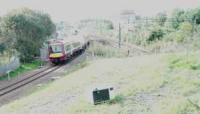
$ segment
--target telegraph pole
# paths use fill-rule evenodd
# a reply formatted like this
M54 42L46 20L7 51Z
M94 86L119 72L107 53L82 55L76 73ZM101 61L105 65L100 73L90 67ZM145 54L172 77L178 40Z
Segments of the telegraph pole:
M192 29L192 37L194 34L195 30L196 18L195 18L193 22Z
M119 40L118 43L120 49L121 46L121 26L119 22Z

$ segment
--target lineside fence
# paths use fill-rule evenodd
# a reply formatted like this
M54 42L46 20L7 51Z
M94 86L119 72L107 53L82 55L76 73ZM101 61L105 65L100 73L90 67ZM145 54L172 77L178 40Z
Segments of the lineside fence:
M48 47L44 47L40 48L40 60L46 62L48 61Z
M16 69L20 66L20 61L18 57L12 57L10 63L9 63L5 65L0 66L0 76L5 75L7 72L12 71Z

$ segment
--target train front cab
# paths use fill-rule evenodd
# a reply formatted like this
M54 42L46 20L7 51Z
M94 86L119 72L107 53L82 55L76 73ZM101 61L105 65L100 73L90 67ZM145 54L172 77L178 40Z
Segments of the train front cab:
M67 59L66 56L64 49L64 45L60 43L58 44L50 44L49 47L49 60L54 64L64 63L66 60Z

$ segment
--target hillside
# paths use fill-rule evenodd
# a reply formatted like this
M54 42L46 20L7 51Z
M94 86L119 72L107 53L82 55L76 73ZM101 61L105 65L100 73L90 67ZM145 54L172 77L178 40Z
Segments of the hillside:
M198 114L200 111L200 93L199 89L200 85L200 61L199 57L200 53L195 52L186 54L185 53L173 54L148 55L142 56L138 56L131 58L114 58L83 62L79 66L84 67L74 72L70 73L54 82L43 87L32 94L19 100L13 102L0 108L0 113L5 114L42 114L46 113L67 114L134 114L142 114L146 113L157 114L168 114L187 113ZM115 98L109 103L94 106L88 97L92 94L90 90L100 86L104 86L109 85L114 87L114 94Z

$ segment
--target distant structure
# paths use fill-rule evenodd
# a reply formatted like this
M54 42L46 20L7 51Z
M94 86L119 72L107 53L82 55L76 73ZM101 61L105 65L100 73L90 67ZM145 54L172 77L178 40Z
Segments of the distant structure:
M123 10L122 12L121 10L120 17L120 22L122 25L123 31L126 32L134 32L135 30L135 25L137 18L137 16L134 10Z
M133 24L136 19L136 14L134 10L123 10L120 14L121 21L127 24Z

